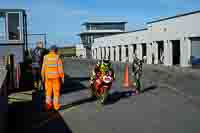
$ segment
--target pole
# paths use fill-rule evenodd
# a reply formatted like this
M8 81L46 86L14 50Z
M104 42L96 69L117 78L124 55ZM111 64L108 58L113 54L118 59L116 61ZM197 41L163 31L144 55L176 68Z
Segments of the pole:
M44 37L45 39L44 38L45 43L44 41L45 45L45 49L47 44L46 37L46 33Z
M25 43L26 47L25 45L27 51L28 49L28 43L27 30L27 15L25 13L24 17L25 31Z

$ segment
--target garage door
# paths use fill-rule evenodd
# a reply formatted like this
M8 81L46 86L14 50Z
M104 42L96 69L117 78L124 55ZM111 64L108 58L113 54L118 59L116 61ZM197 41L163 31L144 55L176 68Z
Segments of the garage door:
M192 40L192 44L191 48L192 52L191 50L192 54L191 52L192 60L192 64L200 64L200 38L193 38Z

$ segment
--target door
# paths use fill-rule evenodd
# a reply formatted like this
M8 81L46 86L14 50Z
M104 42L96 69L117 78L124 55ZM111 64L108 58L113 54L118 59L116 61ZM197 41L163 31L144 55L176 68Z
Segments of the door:
M172 40L172 53L173 61L173 65L180 65L180 40Z
M147 48L146 44L142 44L142 57L147 56Z
M190 39L192 40L191 43L192 41L191 50L191 62L193 65L200 64L200 37L198 38L194 38Z

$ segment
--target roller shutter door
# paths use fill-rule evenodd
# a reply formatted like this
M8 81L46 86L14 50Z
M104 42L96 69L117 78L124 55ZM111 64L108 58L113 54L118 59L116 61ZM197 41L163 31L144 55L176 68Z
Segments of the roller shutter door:
M194 38L190 41L192 41L191 49L192 63L193 64L200 64L200 38Z

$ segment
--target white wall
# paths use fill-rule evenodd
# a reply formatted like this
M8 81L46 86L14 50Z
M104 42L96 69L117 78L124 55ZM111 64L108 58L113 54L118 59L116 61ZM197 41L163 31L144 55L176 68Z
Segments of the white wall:
M99 38L95 39L93 45L94 49L96 47L103 46L101 47L105 46L104 47L110 46L127 45L139 43L143 43L147 42L147 30L140 30L142 31L132 32L126 33L115 35Z

